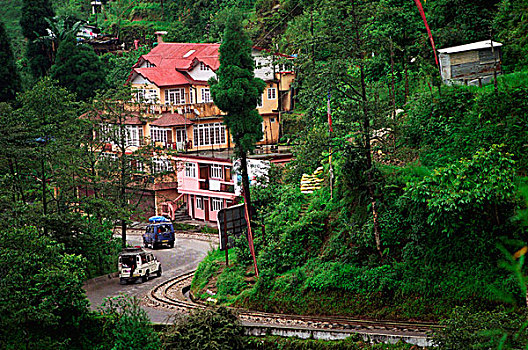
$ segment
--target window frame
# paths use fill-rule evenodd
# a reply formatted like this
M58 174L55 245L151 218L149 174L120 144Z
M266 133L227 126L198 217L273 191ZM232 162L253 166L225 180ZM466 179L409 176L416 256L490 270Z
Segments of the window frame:
M189 162L185 162L185 176L189 178L196 178L196 164L194 163Z
M199 196L196 196L196 209L200 210L204 210L204 205L203 201L204 201L203 197Z
M217 212L224 208L224 203L223 199L219 198L211 198L211 211L213 211Z
M267 89L267 94L268 100L275 100L277 99L276 88L273 88L271 87Z
M202 103L208 103L213 102L210 91L210 88L202 88L201 91L202 99Z
M193 133L194 143L195 147L204 146L208 146L221 145L226 143L226 127L220 122L215 123L195 124L193 127Z
M165 104L170 105L177 105L184 104L186 103L185 94L185 89L183 88L173 88L171 89L166 89L165 92ZM179 98L179 100L176 99Z
M152 167L151 171L153 174L162 173L173 172L174 168L170 159L169 158L161 157L152 157L151 162L152 160Z
M222 165L213 164L210 168L210 178L222 180L223 178L222 173L223 175L223 167Z

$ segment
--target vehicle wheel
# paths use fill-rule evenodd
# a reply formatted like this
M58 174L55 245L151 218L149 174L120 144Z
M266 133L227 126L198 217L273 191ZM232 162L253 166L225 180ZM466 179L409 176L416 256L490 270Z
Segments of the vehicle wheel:
M146 248L148 248L148 244L146 240L143 240L143 246Z
M174 243L176 242L172 241L169 243L169 247L172 248L174 247Z
M125 279L121 278L120 280L120 284L123 285L125 285L127 283Z
M153 242L152 245L152 249L154 250L158 249L158 244L155 242Z
M142 275L142 282L144 282L148 281L149 276L149 272L148 269L143 277Z
M162 273L162 267L160 263L159 268L157 272L157 277L161 277Z

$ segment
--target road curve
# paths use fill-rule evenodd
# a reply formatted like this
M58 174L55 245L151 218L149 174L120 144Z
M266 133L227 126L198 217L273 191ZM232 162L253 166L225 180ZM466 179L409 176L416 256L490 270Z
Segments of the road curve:
M153 278L144 283L138 283L125 285L121 285L118 278L99 278L88 281L84 287L92 310L97 310L102 304L105 298L115 297L124 294L136 297L141 300L145 299L149 292L156 286L174 277L196 269L199 263L216 244L207 241L187 238L183 235L177 235L174 248L167 248L155 250L145 249L152 252L161 261L163 269L163 275L158 278ZM152 322L159 323L165 323L169 321L171 316L174 315L174 311L158 308L154 308L144 304L143 307L149 316ZM130 245L141 245L141 236L139 231L132 231L128 236L127 240Z

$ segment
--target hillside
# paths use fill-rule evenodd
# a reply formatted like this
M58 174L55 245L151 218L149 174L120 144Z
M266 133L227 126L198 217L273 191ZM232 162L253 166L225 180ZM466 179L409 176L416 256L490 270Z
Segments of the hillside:
M0 0L0 8L3 10L0 14L0 20L4 22L7 32L12 44L11 44L15 55L17 58L21 58L23 53L23 38L19 22L21 11L22 4L22 0Z

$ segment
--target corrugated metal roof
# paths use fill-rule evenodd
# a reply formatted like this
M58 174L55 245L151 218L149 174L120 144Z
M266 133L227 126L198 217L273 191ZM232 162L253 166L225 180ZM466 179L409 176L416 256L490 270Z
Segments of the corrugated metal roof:
M191 83L183 74L177 71L173 68L149 67L151 68L134 68L134 72L142 76L159 87L167 86L171 86L184 85Z
M188 70L192 67L192 63L195 58L209 65L214 71L219 65L218 59L219 57L219 51L220 44L186 43L160 43L147 54L142 57L159 67L168 67L180 70ZM212 60L218 62L213 64Z
M463 45L452 47L441 49L438 50L439 53L455 53L459 52L476 50L483 49L491 48L491 40L484 40L486 41L481 41ZM493 47L498 48L496 47L500 47L504 44L497 42L493 41Z

